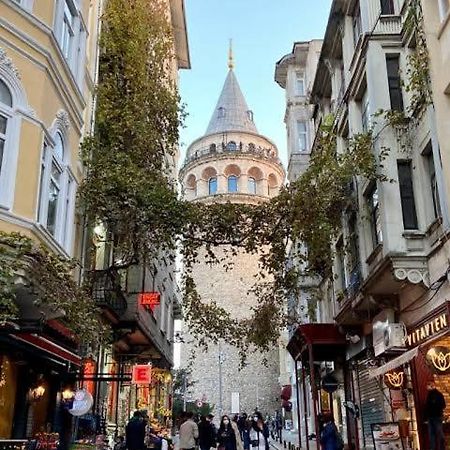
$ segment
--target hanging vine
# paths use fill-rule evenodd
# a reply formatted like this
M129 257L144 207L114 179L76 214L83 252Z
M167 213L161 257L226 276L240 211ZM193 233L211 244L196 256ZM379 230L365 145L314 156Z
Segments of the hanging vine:
M16 303L19 288L25 289L27 296L34 299L34 306L42 306L54 313L60 313L62 319L81 342L100 342L107 337L107 333L100 321L98 312L94 301L83 287L79 287L73 278L72 270L75 266L75 261L68 261L37 244L30 238L18 233L10 233L0 232L0 323L4 324L19 318L19 309Z

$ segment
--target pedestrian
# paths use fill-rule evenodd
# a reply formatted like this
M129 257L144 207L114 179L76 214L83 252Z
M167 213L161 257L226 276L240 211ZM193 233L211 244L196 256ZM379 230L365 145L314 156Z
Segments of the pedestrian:
M194 450L196 445L196 440L199 436L199 432L197 424L194 422L193 417L194 416L192 412L188 412L184 415L186 419L180 427L179 432L179 450Z
M228 415L222 416L217 436L218 448L220 450L243 450L242 441L240 437L238 428L236 424L230 420Z
M201 415L200 421L198 425L199 437L199 444L200 450L210 450L211 448L216 446L216 432L214 424L212 422L213 417L215 417L211 415L205 416Z
M243 446L244 450L250 450L251 445L250 444L250 436L251 422L248 418L246 414L245 415L245 420L242 422L240 431L242 442L243 440Z
M443 429L443 413L446 407L446 403L443 395L436 387L435 382L431 381L427 383L427 388L428 392L425 404L425 409L424 414L428 424L430 450L445 450L445 439Z
M261 412L255 412L253 415L253 419L251 425L249 434L250 440L251 450L269 450L269 430L263 419Z
M143 450L145 446L144 444L145 436L145 423L141 414L139 411L135 411L132 418L131 418L126 427L126 448L129 450Z
M334 422L332 415L330 413L326 413L322 415L324 425L320 437L320 441L323 450L343 450L344 446L342 438Z

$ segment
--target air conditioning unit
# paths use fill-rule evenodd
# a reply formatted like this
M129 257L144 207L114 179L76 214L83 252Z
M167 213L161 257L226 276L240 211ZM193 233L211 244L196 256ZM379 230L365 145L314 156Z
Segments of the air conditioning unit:
M376 357L386 352L404 351L406 346L406 341L407 333L405 325L402 323L394 323L394 311L390 309L386 309L375 317L372 323L372 329L374 353Z

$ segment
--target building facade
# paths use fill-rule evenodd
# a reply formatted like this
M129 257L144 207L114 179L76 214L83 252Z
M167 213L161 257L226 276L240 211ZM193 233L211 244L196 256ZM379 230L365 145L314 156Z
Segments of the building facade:
M295 42L292 51L284 56L276 63L275 74L275 80L285 91L286 107L284 117L286 129L288 156L288 163L287 178L289 183L295 182L308 166L314 134L313 118L314 110L314 104L310 103L310 95L315 76L322 43L321 39L307 42ZM300 392L297 388L298 368L286 348L287 344L295 331L295 327L291 327L282 333L282 344L280 348L280 384L285 387L285 392L290 393L290 398L284 398L283 407L285 427L295 430L301 425L299 404ZM287 300L288 311L297 313L302 323L309 323L308 306L309 287L313 288L317 287L317 280L306 276L301 279L302 287L301 292L303 298L292 298ZM300 264L293 251L288 256L288 264ZM296 243L291 243L291 249L296 248Z
M420 4L408 1L334 0L332 5L310 98L315 104L313 119L314 134L320 132L321 121L332 117L337 138L337 153L345 152L351 136L373 130L373 152L378 159L385 149L389 149L383 163L383 172L391 182L372 182L355 176L349 188L353 200L342 212L342 228L334 243L333 278L319 282L321 298L318 304L317 323L300 324L288 343L288 350L299 365L298 385L304 399L301 409L304 425L300 429L300 440L307 449L311 447L307 435L319 433L319 413L332 412L340 430L350 448L374 448L374 431L383 429L381 423L390 423L398 444L408 448L430 449L429 438L423 415L427 380L433 380L446 397L447 369L440 367L436 355L444 357L448 352L448 263L447 259L448 211L448 172L445 162L444 150L447 144L446 83L441 64L447 55L444 44L448 6L446 2L423 2L424 24L420 20ZM423 26L427 37L433 105L422 104L412 110L413 90L406 89L411 62L410 56L419 50L418 26ZM407 118L400 129L378 114L380 110L402 112ZM415 27L407 26L412 13L419 19Z
M173 363L173 321L179 312L178 293L172 259L165 255L147 267L134 267L121 274L106 271L114 251L101 226L89 228L86 220L76 208L76 190L84 175L84 168L80 159L80 142L94 127L94 88L97 81L100 23L104 5L103 0L0 0L0 232L5 233L22 233L58 256L79 261L73 275L78 281L87 275L95 277L92 294L102 313L103 319L112 329L113 345L99 350L93 347L80 348L76 338L63 322L64 311L52 311L35 304L36 295L21 281L31 274L19 274L16 301L21 317L13 324L0 323L0 445L2 440L34 438L40 432L58 432L61 448L66 448L73 439L95 440L95 435L106 432L108 423L114 424L110 431L118 432L130 417L131 409L147 409L151 415L162 419L170 416L171 380L169 371ZM174 58L169 76L175 81L178 69L190 67L184 6L183 0L167 0L167 11L174 37ZM76 427L64 395L83 388L92 394L94 402L88 416L78 420ZM153 363L153 384L137 389L124 382L136 362ZM159 305L152 310L144 308L138 300L143 291L158 291L161 295ZM97 249L91 261L86 250L92 244ZM176 154L171 162L174 175L177 159Z
M92 118L93 90L96 74L98 23L101 1L72 1L42 2L30 0L12 1L0 1L0 123L0 231L22 233L61 257L80 257L80 218L76 215L75 201L77 186L84 175L79 158L79 142L89 130ZM72 334L59 320L62 315L34 305L34 293L18 283L17 301L21 317L14 331L2 332L0 338L0 438L27 438L47 429L59 432L63 445L71 427L61 405L63 391L81 364L77 343ZM29 273L22 274L24 278L31 276L32 264Z
M179 177L186 199L195 202L211 203L216 202L228 202L250 204L258 204L276 195L284 180L284 171L279 160L277 147L272 141L258 133L252 112L247 105L230 61L228 74L205 134L190 145ZM238 350L224 342L210 346L206 352L196 346L185 325L185 343L182 348L182 367L189 366L192 358L192 400L209 403L217 413L251 412L256 408L265 413L273 414L279 407L280 388L278 383L279 365L278 348L265 355L253 351L249 352L247 366L239 370L240 360ZM219 265L211 266L206 263L198 263L192 270L199 294L204 301L213 301L226 308L235 319L247 318L258 299L249 291L255 281L254 277L258 272L258 256L239 252L232 259L233 267L228 271ZM267 357L268 365L264 366L262 357Z

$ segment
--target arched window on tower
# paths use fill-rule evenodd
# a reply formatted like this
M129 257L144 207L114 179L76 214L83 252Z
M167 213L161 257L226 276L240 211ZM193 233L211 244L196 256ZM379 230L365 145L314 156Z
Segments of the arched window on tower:
M228 192L231 193L238 192L238 177L234 175L230 175L228 178Z
M253 111L249 110L247 110L247 116L250 121L253 122L254 118L253 117Z
M217 177L211 177L208 182L208 189L209 195L213 195L217 193Z
M248 180L248 192L251 194L256 194L256 187L257 187L255 178L251 177L249 177Z
M218 118L224 118L226 114L226 111L224 107L219 107L218 110Z
M237 146L236 142L232 141L231 141L229 142L228 142L226 147L228 151L235 151L237 150Z

